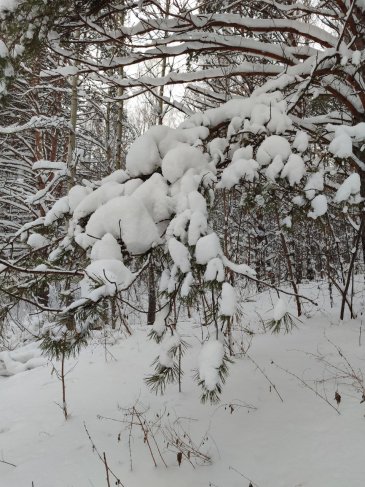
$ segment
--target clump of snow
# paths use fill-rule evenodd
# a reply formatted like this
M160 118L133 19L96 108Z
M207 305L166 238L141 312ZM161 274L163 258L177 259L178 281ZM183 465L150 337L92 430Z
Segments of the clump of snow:
M93 261L85 270L85 276L80 282L81 297L84 298L97 302L101 297L109 296L113 296L118 292L127 288L133 280L134 276L131 272L120 260L110 259Z
M7 11L10 12L16 9L19 4L22 0L0 0L0 13Z
M165 306L156 313L154 324L152 325L152 329L156 334L159 338L160 337L165 333L166 329L166 319L169 313L170 307L168 303Z
M199 211L195 211L191 216L189 225L188 234L188 243L192 246L196 244L198 240L202 235L206 234L208 230L208 226L207 219L206 215Z
M111 181L116 182L120 184L124 183L128 180L130 176L129 175L126 171L122 169L118 169L102 179L101 181L102 185Z
M317 172L310 175L307 180L304 190L306 194L306 198L310 200L314 198L315 196L316 191L322 191L324 188L324 182L323 173L321 172Z
M284 218L283 219L281 223L284 226L288 228L291 228L292 226L292 219L290 215L289 215Z
M198 149L182 143L170 150L166 155L162 161L162 175L171 183L173 183L182 177L185 172L190 168L200 170L207 166L208 161L207 156Z
M287 139L281 136L276 135L272 135L264 139L257 151L256 160L262 165L268 165L276 156L280 155L283 161L287 160L291 152L290 144Z
M167 368L172 368L173 364L174 350L181 345L181 339L178 333L176 331L175 334L165 338L161 344L160 348L159 361L160 365Z
M361 9L364 11L365 11L365 0L356 0L355 4Z
M185 243L187 240L187 228L191 219L192 213L190 209L185 209L180 213L175 216L170 222L166 232L167 237L173 236L178 237L180 241Z
M279 298L274 308L273 313L273 319L276 321L280 321L285 315L288 311L288 304L285 298Z
M186 273L190 271L191 267L190 260L191 257L189 251L185 245L178 241L176 238L173 237L169 239L168 246L169 252L176 266L180 269L182 273Z
M266 177L274 183L276 179L283 168L284 166L281 155L276 155L273 160L266 169L265 172Z
M309 143L309 137L307 133L302 131L298 131L293 142L292 147L298 151L299 152L303 152L307 150Z
M57 200L53 206L47 213L44 220L44 225L47 226L51 225L53 223L64 215L68 213L70 211L69 200L68 196L65 196Z
M159 292L161 293L167 290L168 288L169 283L171 275L169 269L164 269L162 273L161 274L159 284Z
M224 160L224 153L227 146L227 139L223 138L214 138L208 145L208 149L211 156L216 162L219 162Z
M126 159L126 164L127 172L132 176L136 176L152 174L155 170L161 166L162 159L171 151L176 155L180 151L176 151L177 147L192 146L199 140L207 138L210 130L205 127L193 127L182 129L174 129L164 126L153 126L146 133L137 139L131 146ZM180 154L180 161L184 160L184 155ZM171 169L170 176L173 177L174 169ZM173 164L171 160L172 156L170 156L169 163ZM176 166L174 170L178 171ZM185 156L187 152L185 149Z
M222 261L219 257L215 257L208 261L206 269L204 275L204 280L208 282L210 281L214 281L223 282L225 277L224 266Z
M305 205L305 199L301 196L299 195L292 198L292 203L300 207Z
M260 166L256 161L252 159L248 160L243 159L239 159L230 163L224 170L221 176L221 181L217 185L218 188L225 188L230 189L237 184L238 184L241 179L245 179L251 182L256 178L258 178L258 170Z
M46 264L41 264L37 265L34 269L35 270L45 272L43 271L47 271L48 268Z
M219 311L221 316L229 317L233 316L236 312L237 306L237 299L236 292L234 288L230 283L224 282L222 286L222 290L219 307Z
M329 150L333 155L337 157L342 158L350 157L352 154L352 142L351 137L345 133L341 133L335 137L331 142L329 146Z
M261 129L265 130L265 125L270 132L279 134L284 133L292 127L292 120L285 114L286 104L285 102L272 104L262 103L255 104L251 114L251 130L259 132Z
M143 135L134 141L129 149L126 159L126 167L129 174L133 177L141 175L146 175L150 174L161 165L161 159L157 145L154 139L147 133Z
M133 197L141 201L144 205L154 221L157 222L167 219L171 216L173 205L171 198L168 195L168 187L164 178L160 174L156 173L143 183L132 193Z
M122 255L120 246L115 238L110 233L106 233L101 240L96 241L92 248L90 256L92 260L122 260Z
M334 137L329 146L329 151L337 157L344 158L351 157L353 153L353 148L352 150L353 143L361 142L365 140L365 122L361 122L353 126L345 125L338 125L338 126L330 124L327 125L327 130L335 133Z
M74 211L84 198L92 192L92 189L89 187L78 185L74 185L70 190L68 194L68 201L69 207L71 212L75 212Z
M315 219L320 216L322 216L327 212L328 206L327 199L325 195L321 194L322 195L318 195L311 201L312 211L308 212L308 217Z
M276 91L271 93L258 94L249 98L235 98L216 108L209 109L202 113L196 113L187 120L180 124L180 128L189 128L203 125L207 127L212 126L217 126L226 121L231 122L232 126L229 131L229 137L239 129L243 120L250 118L255 107L260 104L273 108L275 106L280 114L278 118L272 123L270 130L278 133L283 126L287 127L291 123L285 114L286 104L280 91Z
M77 235L76 239L79 244L85 248L95 242L98 238L102 238L105 234L109 233L117 239L122 239L129 253L136 254L143 253L150 249L154 244L160 243L160 239L157 227L142 202L132 196L121 196L112 199L105 204L99 207L91 216L86 226L85 233Z
M215 339L211 339L205 342L200 353L199 360L199 377L201 381L204 381L205 388L209 391L213 391L220 382L219 375L219 368L223 365L224 352L224 348L223 344L219 341Z
M0 58L4 58L8 56L9 52L7 47L3 40L0 39ZM0 13L1 11L1 2L4 0L0 0Z
M281 173L282 178L286 177L288 180L290 185L294 187L294 184L298 184L301 180L305 173L305 165L303 160L301 156L297 154L291 154Z
M352 57L352 64L356 66L360 65L361 61L361 51L357 50L353 52Z
M231 120L228 127L227 132L227 139L230 140L233 135L239 131L242 126L243 122L243 118L238 116L234 116ZM248 157L251 158L252 156Z
M46 237L38 233L31 233L27 241L27 244L34 249L38 249L43 247L49 244L51 242Z
M219 238L216 233L212 233L202 237L197 241L195 251L195 257L197 263L203 265L208 263L212 259L218 256L221 252L221 248Z
M353 173L344 181L338 189L335 196L334 201L338 202L347 201L351 195L354 195L360 192L361 183L359 173Z
M78 220L84 217L89 215L97 210L102 205L106 203L110 200L118 196L124 195L125 191L125 186L120 184L113 181L111 181L104 184L103 185L84 197L79 203L74 210L73 215L74 220Z
M194 282L194 278L191 272L189 272L184 279L184 280L181 287L180 293L181 297L185 297L189 295L191 288L191 287Z
M252 268L245 264L238 264L231 262L227 257L223 256L222 260L225 266L232 270L234 272L239 274L248 276L253 277L256 275L256 271L252 269Z
M232 162L234 162L241 159L248 160L253 159L253 146L249 145L235 150L232 157Z
M191 191L188 195L188 200L189 208L193 211L198 211L202 213L202 214L206 214L207 212L207 205L205 199L202 195L202 194L197 191Z
M329 124L326 126L327 130L335 132L335 139L342 134L346 134L353 139L354 142L359 142L365 140L365 122L361 122L355 125L335 125Z
M48 261L52 262L58 259L64 250L65 251L72 251L73 249L73 242L70 236L68 234L58 245L54 250L52 250L48 257Z

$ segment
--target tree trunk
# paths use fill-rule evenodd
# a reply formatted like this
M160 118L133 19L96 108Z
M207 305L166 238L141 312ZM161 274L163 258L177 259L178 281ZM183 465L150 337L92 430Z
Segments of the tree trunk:
M156 313L156 294L155 275L153 263L152 261L148 268L148 304L147 325L153 325L155 321Z

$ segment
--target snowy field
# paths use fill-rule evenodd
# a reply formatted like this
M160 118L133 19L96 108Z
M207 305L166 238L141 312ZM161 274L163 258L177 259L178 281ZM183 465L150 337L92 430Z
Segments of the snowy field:
M242 346L247 353L234 359L220 405L200 404L200 390L193 378L202 336L201 327L193 320L180 324L180 332L191 346L183 359L184 374L180 394L177 385L169 385L164 396L156 396L144 385L144 377L152 371L151 364L158 353L158 345L146 339L147 327L140 326L130 338L95 335L92 344L76 359L67 361L67 398L70 417L66 422L60 408L61 384L49 364L44 364L32 346L9 355L2 351L3 368L10 364L13 376L0 376L0 487L109 487L103 457L113 473L109 473L110 486L117 484L116 477L124 487L249 487L250 483L255 487L363 487L365 475L365 403L361 403L363 393L361 371L365 371L365 339L361 318L338 322L339 299L335 297L335 308L330 308L325 290L314 284L302 286L301 292L315 299L324 312L305 304L306 315L290 334L273 335L263 330L262 321L272 317L272 301L277 300L275 293L256 296L256 302L242 303L243 316L236 332L236 351ZM24 370L31 355L30 370ZM295 311L294 303L289 302L290 310Z

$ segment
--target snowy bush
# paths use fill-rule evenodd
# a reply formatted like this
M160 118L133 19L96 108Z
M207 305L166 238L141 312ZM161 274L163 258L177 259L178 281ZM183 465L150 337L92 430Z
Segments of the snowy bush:
M133 287L138 287L151 266L158 278L162 312L157 315L151 336L161 343L161 352L155 364L156 373L147 380L157 391L179 376L179 372L174 358L180 348L175 331L180 308L175 305L203 306L208 334L217 338L220 329L230 336L232 320L237 311L237 294L232 283L233 274L244 280L257 280L256 271L243 263L233 261L224 237L225 230L220 220L222 195L239 188L243 189L242 212L246 205L271 208L277 213L277 200L286 195L285 215L280 215L288 228L296 215L308 214L311 219L324 218L330 205L355 204L361 201L358 175L354 172L338 187L331 157L324 161L318 158L309 134L296 127L296 121L286 111L287 106L280 92L275 91L232 101L188 118L176 129L163 126L152 127L132 144L127 157L126 171L119 170L98 182L87 181L72 188L66 196L56 202L46 215L17 232L33 248L43 250L42 258L28 261L26 274L39 276L36 286L52 286L56 291L54 308L34 300L42 312L52 313L54 325L45 331L45 348L57 355L57 343L67 344L71 349L83 343L91 329L121 309L131 306L127 297ZM197 379L203 389L203 397L216 400L226 373L224 345L219 345L220 351L213 360L210 352L207 368L202 367ZM365 134L360 130L347 133L352 142L365 139ZM324 180L329 181L334 173L333 192L324 191ZM347 132L336 129L329 150L333 151L334 141ZM286 314L279 318L274 316L274 330L278 324L289 319ZM26 271L19 266L6 268L3 272L12 274L12 270ZM210 340L203 348L203 357L206 349L213 347ZM34 286L31 276L27 286Z

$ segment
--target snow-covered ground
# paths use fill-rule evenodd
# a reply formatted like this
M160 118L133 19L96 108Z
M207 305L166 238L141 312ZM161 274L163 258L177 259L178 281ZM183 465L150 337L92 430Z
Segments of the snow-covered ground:
M364 486L365 409L360 388L361 370L365 371L365 338L361 319L338 322L338 297L334 309L330 309L325 291L312 284L300 291L315 298L325 311L314 311L313 306L304 306L311 316L302 320L290 335L264 333L258 317L269 318L277 297L264 292L255 303L243 303L241 327L253 330L252 339L240 330L236 331L237 344L242 336L244 349L251 342L247 355L235 358L219 405L200 404L200 389L192 378L198 364L201 328L191 322L181 323L180 332L191 346L183 360L185 373L180 394L176 385L169 385L164 396L155 396L142 381L151 370L150 364L158 353L158 345L146 339L147 329L141 325L130 338L107 339L106 349L100 336L76 359L68 361L67 396L70 418L66 422L59 406L61 399L61 385L49 363L23 372L20 367L11 377L0 377L0 487L108 487L105 466L93 448L84 426L101 456L105 453L108 465L125 487L248 487L251 480L253 487L360 487ZM150 432L145 443L139 418L146 429L149 424L154 436ZM179 467L176 453L190 450L190 459L184 456ZM135 407L132 430L127 409ZM336 391L342 396L337 413ZM115 485L115 479L110 472L110 486ZM211 457L211 462L204 462L203 454ZM350 376L354 371L360 382ZM155 468L149 445L157 464ZM290 309L294 311L294 303L289 303Z

